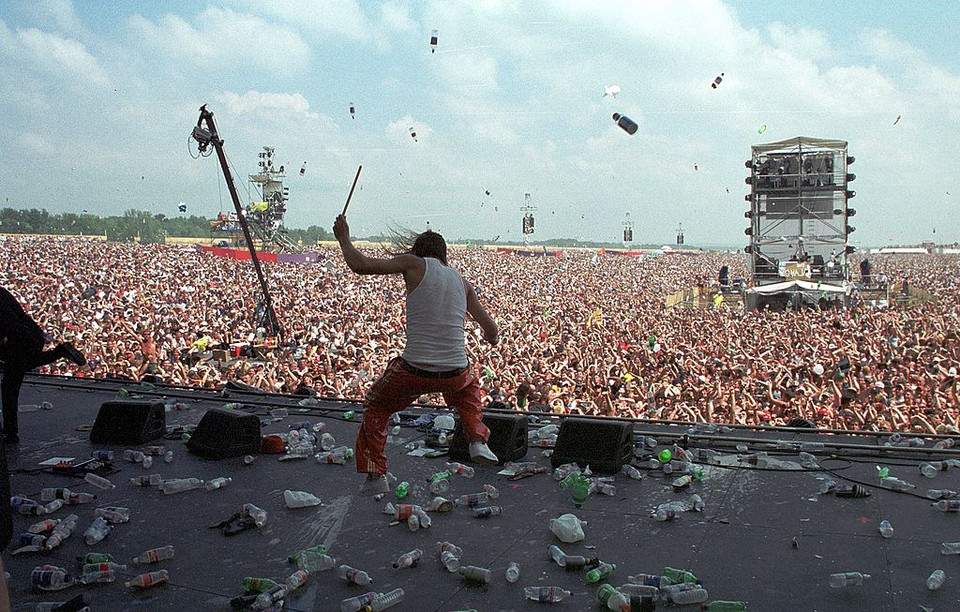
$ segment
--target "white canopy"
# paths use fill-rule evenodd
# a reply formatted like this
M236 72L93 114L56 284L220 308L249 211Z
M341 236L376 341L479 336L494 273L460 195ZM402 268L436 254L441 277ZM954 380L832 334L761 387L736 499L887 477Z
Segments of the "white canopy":
M850 288L848 285L838 285L823 283L818 283L800 280L792 280L783 282L758 286L747 290L747 293L755 293L765 295L772 295L781 293L805 291L814 292L841 293L848 293Z

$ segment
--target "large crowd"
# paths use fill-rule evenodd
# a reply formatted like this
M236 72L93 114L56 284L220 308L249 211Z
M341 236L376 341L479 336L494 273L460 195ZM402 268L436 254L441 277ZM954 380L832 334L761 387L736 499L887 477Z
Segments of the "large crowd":
M743 312L741 305L728 302L701 309L666 308L667 295L697 285L710 292L721 266L729 265L731 278L747 276L743 254L705 253L636 257L589 251L565 251L562 256L523 257L493 250L452 248L449 262L476 286L481 299L500 325L501 343L493 348L481 340L479 327L468 321L467 349L487 401L501 401L518 409L691 421L781 425L801 417L820 427L929 432L960 431L957 369L960 364L960 257L931 255L870 255L874 274L883 274L893 288L905 281L936 298L908 308L861 300L854 308ZM59 362L41 371L67 376L153 380L211 388L235 381L278 393L308 390L323 398L361 398L391 358L403 352L404 288L401 277L357 276L347 269L336 246L321 247L319 264L265 264L277 316L284 330L283 341L273 348L259 325L260 291L250 262L221 258L186 247L105 243L89 239L6 238L0 249L0 283L12 292L53 341L72 340L88 357L87 366ZM443 403L439 398L421 398L424 403Z

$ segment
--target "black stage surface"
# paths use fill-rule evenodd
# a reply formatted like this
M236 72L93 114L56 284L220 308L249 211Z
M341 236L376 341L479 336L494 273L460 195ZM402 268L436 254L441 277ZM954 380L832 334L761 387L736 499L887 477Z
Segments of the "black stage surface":
M158 460L150 470L117 458L116 489L101 491L75 477L37 471L38 463L55 455L86 459L95 448L81 426L93 424L101 404L114 398L121 382L29 377L21 395L21 405L51 402L53 409L21 413L21 445L8 450L12 493L37 496L43 487L62 487L99 494L97 504L64 507L51 516L60 519L72 511L80 516L75 534L53 552L11 555L15 542L4 552L14 610L34 610L36 602L66 600L84 590L92 596L92 610L230 610L229 599L242 594L241 579L247 575L282 580L295 570L286 557L304 547L323 543L338 561L369 572L376 592L403 587L406 600L390 610L533 610L544 604L525 600L522 587L557 585L574 593L558 606L573 610L603 610L583 572L567 572L550 561L546 547L556 542L569 554L594 555L617 566L609 582L618 586L634 573L658 574L665 565L691 570L714 599L748 601L750 611L960 610L960 556L941 556L940 542L960 541L960 513L942 513L921 495L929 488L960 490L960 468L941 472L932 480L919 474L920 461L960 457L956 450L932 451L930 437L924 447L884 452L877 437L743 428L700 438L691 435L690 447L711 447L725 454L731 467L704 466L704 478L684 493L675 493L661 472L647 472L640 482L616 475L616 496L592 495L579 511L549 473L512 481L492 467L479 466L473 480L454 477L448 498L479 491L486 482L499 488L503 515L477 520L467 508L432 514L432 528L413 532L381 512L386 502L359 496L355 466L318 465L314 460L279 462L276 455L262 455L249 467L238 458L211 460L189 454L180 440L160 440L176 453L172 464ZM186 403L190 409L167 412L167 426L197 424L205 410L237 400L268 422L270 407L286 406L291 416L264 425L263 433L286 431L290 422L322 420L339 441L353 446L359 419L343 421L343 412L361 408L357 403L329 401L307 410L296 405L297 397L229 393L168 387L147 392L127 382L134 395L171 397ZM784 461L799 461L796 450L775 451L776 440L825 442L828 449L814 453L821 459L834 452L842 457L822 462L840 477L876 484L876 465L889 466L891 474L916 485L916 496L870 487L871 497L855 499L819 494L821 471L763 470L740 464L735 446L740 441ZM73 587L54 593L34 591L30 583L31 569L45 562L77 571L76 557L90 551L107 552L129 567L116 583ZM431 497L425 479L444 467L444 459L407 457L403 444L424 435L407 426L387 449L392 473L414 485L409 500L424 505ZM334 571L313 573L307 583L287 598L287 610L338 610L342 599L371 590L341 581ZM174 544L176 556L146 569L168 569L171 582L142 591L124 588L123 579L146 570L129 563L142 550ZM164 477L233 478L224 489L165 495L155 487L134 487L129 478L156 472ZM449 540L464 549L463 564L490 568L494 579L486 586L473 586L440 566L435 543ZM97 505L130 507L131 522L118 525L104 541L88 547L82 538ZM269 516L265 527L228 537L207 526L235 513L247 501L264 508ZM707 506L703 513L686 512L663 524L651 517L651 507L688 496L698 492ZM584 541L562 545L549 531L549 520L570 511L586 521ZM635 422L635 435L654 431L663 448L685 432L690 424ZM285 508L282 492L287 488L315 493L324 505L294 510ZM832 590L828 575L847 570L873 575L864 585ZM423 562L412 569L393 569L397 556L416 548L424 550ZM946 583L936 592L927 590L926 579L938 567L946 572ZM503 572L511 560L520 563L522 574L517 583L507 583ZM14 515L14 538L40 518ZM896 529L892 539L881 539L877 524L886 517ZM530 448L525 459L551 465L540 448Z

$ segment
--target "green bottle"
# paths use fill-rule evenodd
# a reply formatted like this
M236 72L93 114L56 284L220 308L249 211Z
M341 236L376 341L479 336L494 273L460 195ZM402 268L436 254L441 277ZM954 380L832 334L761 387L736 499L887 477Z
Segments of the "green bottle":
M747 606L746 602L738 601L726 601L719 600L708 603L701 604L701 610L707 612L743 612L747 610Z
M410 485L408 481L403 481L398 484L395 490L395 494L397 499L401 499L405 498L408 494L410 489Z
M351 420L355 415L355 411L351 410L344 413L343 418L346 420Z
M267 578L245 577L242 581L243 587L246 592L251 593L253 592L262 593L266 592L279 584L271 579Z
M83 564L115 563L115 560L112 555L105 553L95 553L91 552L77 558L77 561Z
M580 508L586 500L589 495L590 489L590 481L587 477L581 476L574 481L572 492L572 497L575 507Z
M694 584L700 583L695 575L689 571L677 569L669 567L664 567L662 574L662 576L668 579L671 584L689 583Z
M293 563L298 563L299 560L305 556L309 556L313 554L320 555L326 554L327 550L324 545L319 545L311 547L299 551L288 557L288 562Z
M586 576L588 584L592 584L608 578L613 572L616 566L610 563L601 562L599 566L589 571Z
M439 472L435 473L429 478L429 482L435 483L441 480L449 480L452 475L448 470L444 470Z
M617 589L608 583L603 583L600 587L597 592L596 596L598 601L606 605L608 600L610 599L613 594L617 592Z
M663 449L658 453L657 458L661 464L665 464L670 462L672 458L672 452L668 449Z

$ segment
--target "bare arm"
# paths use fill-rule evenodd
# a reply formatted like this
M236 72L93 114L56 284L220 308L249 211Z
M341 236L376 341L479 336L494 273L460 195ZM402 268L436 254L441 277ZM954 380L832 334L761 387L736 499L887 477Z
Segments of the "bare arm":
M467 311L470 315L480 326L483 332L484 339L492 345L496 345L499 340L497 323L487 312L479 300L473 287L470 283L465 281L467 288Z
M333 229L342 251L345 262L349 268L357 274L366 275L373 275L406 274L418 269L422 264L421 259L411 254L400 255L389 259L370 258L364 255L351 243L349 232L349 227L344 215L339 215L335 221Z

